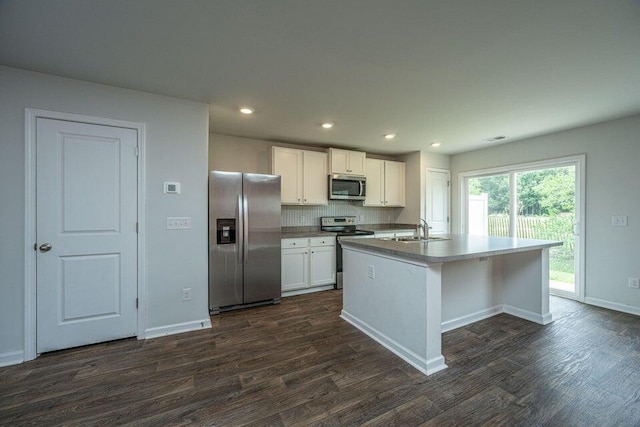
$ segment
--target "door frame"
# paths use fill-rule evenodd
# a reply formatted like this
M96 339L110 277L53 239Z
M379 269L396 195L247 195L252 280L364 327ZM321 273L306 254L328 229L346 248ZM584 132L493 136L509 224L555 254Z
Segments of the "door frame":
M467 229L467 208L468 178L494 175L499 174L509 174L510 184L510 193L515 194L516 184L515 173L541 169L575 165L575 173L576 196L578 200L574 207L576 216L578 236L578 243L575 250L577 259L575 275L576 289L575 296L569 295L559 292L556 295L574 299L584 303L586 294L585 275L586 218L586 153L576 155L524 163L520 163L497 167L463 172L458 174L459 185L458 190L459 210L458 215L459 233L465 234ZM510 200L511 213L516 211L515 200ZM514 221L510 221L510 234L515 235Z
M146 186L145 173L146 143L145 123L120 120L38 109L26 108L25 113L25 266L24 287L25 291L24 334L24 361L32 360L37 357L36 311L36 252L33 247L36 242L36 209L37 205L36 194L36 122L38 118L43 118L97 125L132 129L137 131L138 156L137 161L137 220L138 224L137 245L137 294L138 300L137 323L137 339L143 339L146 325L145 225L145 190Z
M447 209L448 213L447 230L445 234L451 234L451 171L447 169L431 167L428 166L425 171L425 194L424 209L423 214L421 218L427 219L427 204L429 200L427 193L429 186L430 179L429 178L429 172L435 172L446 173L448 178L447 195Z

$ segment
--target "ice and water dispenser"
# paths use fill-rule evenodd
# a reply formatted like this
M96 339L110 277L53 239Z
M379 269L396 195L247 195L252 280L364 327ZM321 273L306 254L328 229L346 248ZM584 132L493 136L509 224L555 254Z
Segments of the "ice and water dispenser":
M217 230L217 244L236 244L236 218L219 218L216 220Z

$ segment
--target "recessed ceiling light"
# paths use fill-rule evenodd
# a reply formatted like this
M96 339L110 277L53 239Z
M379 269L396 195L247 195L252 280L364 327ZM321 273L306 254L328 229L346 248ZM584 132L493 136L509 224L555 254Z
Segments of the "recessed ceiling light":
M433 142L435 143L431 143L430 146L436 148L440 146L442 144L439 142Z
M253 109L249 107L240 107L239 110L242 114L249 115L254 113L254 109Z
M384 138L390 140L390 139L394 139L396 135L395 133L391 133L387 134L384 134Z
M508 138L507 136L503 135L499 135L497 136L491 137L483 139L482 138L482 142L494 142L503 140Z
M332 122L323 122L322 124L321 122L321 127L326 129L330 129L330 128L334 127L334 123Z

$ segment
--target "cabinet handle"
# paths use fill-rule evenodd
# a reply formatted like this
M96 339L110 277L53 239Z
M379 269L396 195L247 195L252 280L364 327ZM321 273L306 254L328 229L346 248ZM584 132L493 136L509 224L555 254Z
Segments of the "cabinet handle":
M307 202L307 199L305 197L304 202Z
M316 252L312 251L311 251L312 254Z
M297 245L295 244L297 243L292 243L293 246Z
M305 254L308 254L308 252L305 252Z

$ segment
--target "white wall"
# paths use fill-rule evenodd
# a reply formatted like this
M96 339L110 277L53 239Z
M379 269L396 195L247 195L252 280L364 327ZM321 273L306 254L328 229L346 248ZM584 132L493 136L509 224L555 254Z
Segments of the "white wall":
M256 173L270 173L270 148L274 145L306 150L327 152L327 148L307 145L275 142L256 139L244 138L211 133L209 143L209 168L213 170L232 171ZM330 200L328 206L282 206L282 226L319 226L320 217L325 216L350 215L356 216L358 223L365 224L396 223L398 215L402 212L402 208L363 207L361 202L345 201L334 201ZM394 157L368 153L368 157L391 160L399 160Z
M232 171L254 173L270 173L271 166L270 161L270 148L275 145L280 146L315 151L325 151L328 149L318 147L268 141L264 140L245 138L211 133L209 139L209 170Z
M63 78L0 66L0 181L4 187L0 207L0 322L0 355L23 351L24 336L25 166L25 107L146 123L146 176L147 184L146 217L147 329L208 319L207 240L207 192L208 106L204 104ZM192 216L192 229L187 231L166 231L166 216ZM178 196L162 194L162 183L166 180L182 182L182 194ZM192 287L192 301L181 302L182 287Z
M426 218L426 168L430 167L449 170L450 166L450 156L448 155L423 151L419 151L402 156L398 159L405 162L405 184L406 188L405 199L405 207L397 218L398 223L417 224L421 218Z
M475 151L453 155L451 160L452 178L452 217L454 230L460 230L459 189L459 173L467 171L515 164L586 153L586 234L585 238L586 260L586 292L587 302L603 305L607 302L612 303L615 308L630 308L630 311L640 313L640 290L628 288L627 277L640 277L640 192L637 187L640 182L640 115L612 121ZM628 227L611 227L611 215L628 215Z

